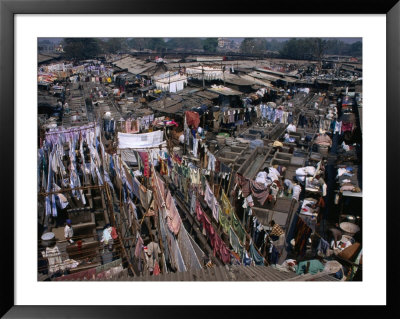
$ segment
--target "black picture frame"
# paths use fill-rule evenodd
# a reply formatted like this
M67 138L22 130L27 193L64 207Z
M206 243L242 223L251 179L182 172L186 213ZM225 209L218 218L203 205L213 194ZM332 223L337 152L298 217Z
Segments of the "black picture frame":
M3 187L1 192L2 232L3 242L1 264L1 307L0 314L6 318L118 318L138 318L181 317L185 316L198 317L225 317L229 314L236 317L266 315L285 316L311 315L317 311L334 316L353 317L359 316L363 311L374 316L395 317L399 316L399 307L396 307L397 296L396 291L398 280L394 273L394 269L396 262L395 245L398 240L395 235L395 228L398 223L398 210L396 206L396 180L399 175L400 154L397 147L400 134L399 115L400 95L399 66L400 48L400 3L395 0L385 1L359 0L347 1L343 0L327 1L290 1L283 4L278 1L264 1L260 3L251 0L243 3L228 3L205 0L197 3L179 0L164 1L160 0L145 1L103 0L98 1L86 0L55 0L51 1L35 0L0 0L0 79L0 148L3 152L1 158L0 175ZM292 306L286 306L283 313L280 307L253 307L249 309L242 307L158 306L160 307L133 306L15 306L14 273L14 186L15 162L14 151L14 70L14 14L66 14L206 14L232 14L236 13L257 14L385 14L387 21L386 39L387 43L387 132L386 146L387 150L387 190L387 259L387 278L381 278L387 282L387 305L380 307L346 307L334 306L313 308Z

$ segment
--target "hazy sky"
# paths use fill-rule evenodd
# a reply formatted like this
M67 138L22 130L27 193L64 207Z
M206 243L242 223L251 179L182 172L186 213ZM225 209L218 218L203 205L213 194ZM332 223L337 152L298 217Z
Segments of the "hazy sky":
M337 39L350 44L358 41L362 41L362 38L347 38L339 37L337 38L323 38L326 39ZM51 42L57 43L61 42L63 38L39 38L39 40L49 39ZM284 41L289 39L291 38L274 38L268 37L264 39L270 40L275 39L279 41ZM241 41L245 38L227 38L230 39L240 41ZM166 40L171 38L163 38L166 39Z

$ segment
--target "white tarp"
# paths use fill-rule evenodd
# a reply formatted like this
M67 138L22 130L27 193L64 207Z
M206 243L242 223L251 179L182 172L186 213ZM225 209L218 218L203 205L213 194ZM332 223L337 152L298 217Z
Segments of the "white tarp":
M163 131L157 131L153 132L140 134L136 134L124 133L118 132L118 148L123 149L137 149L153 147L157 146L163 143Z
M298 91L301 92L308 94L309 94L310 90L309 88L299 88Z

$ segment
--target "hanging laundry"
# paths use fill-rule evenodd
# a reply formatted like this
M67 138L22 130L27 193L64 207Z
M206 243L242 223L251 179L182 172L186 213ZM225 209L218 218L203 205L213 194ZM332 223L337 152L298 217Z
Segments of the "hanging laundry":
M213 216L216 221L219 221L219 206L218 202L215 197L208 183L206 183L206 187L205 194L204 198L207 204L212 211Z
M263 266L264 264L264 259L257 251L253 244L251 242L249 250L251 258L252 258L255 264L255 265L259 266Z
M228 198L225 193L223 189L222 191L221 197L222 207L222 212L227 216L228 216L232 213L231 212L233 209Z
M244 248L241 244L239 238L231 227L229 229L229 233L230 243L234 251L238 254L240 258L243 256Z
M265 201L267 200L269 193L269 186L265 186L264 184L253 181L250 181L250 188L252 195L252 197L256 200L262 205L264 205Z
M320 254L326 255L329 247L329 244L325 239L321 238L320 239L319 243L317 247L317 252L322 253Z
M237 217L235 213L233 211L232 216L232 227L235 232L238 236L242 244L243 242L243 245L246 241L246 233L240 221Z
M170 230L176 235L178 234L180 229L181 223L181 219L180 217L174 201L170 193L170 191L168 191L166 199L167 219L167 224Z
M312 232L312 229L306 225L306 223L301 219L303 218L298 218L296 225L296 232L294 237L295 241L295 249L294 247L295 252L301 256L305 254L307 242Z
M189 127L191 127L191 126L196 129L199 125L200 122L199 113L191 111L186 111L185 114L186 122Z
M149 158L149 154L146 152L138 152L142 161L144 166L144 170L143 175L146 177L150 177L150 173Z
M229 229L231 226L231 224L230 217L224 213L221 209L220 207L219 210L219 222L221 225L223 230L227 235L229 231Z

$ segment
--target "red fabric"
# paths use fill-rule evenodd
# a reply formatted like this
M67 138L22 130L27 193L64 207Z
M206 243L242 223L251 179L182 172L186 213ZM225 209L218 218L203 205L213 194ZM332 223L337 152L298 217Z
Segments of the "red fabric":
M143 175L146 177L150 177L149 157L148 153L144 152L138 152L141 158L144 165L144 171Z
M173 155L173 160L179 164L183 163L182 162L182 159L176 154Z
M115 227L112 227L111 236L113 239L114 240L118 238L118 235Z
M215 166L215 172L218 173L220 172L220 161L216 159Z
M343 121L341 129L343 131L341 132L352 131L353 125L353 123L349 122L344 122Z
M160 270L158 262L156 260L153 272L153 276L154 275L156 276L160 274Z
M190 126L188 127L192 126L195 128L197 128L199 126L200 120L199 113L191 111L186 111L185 113L187 125Z
M213 251L214 256L217 256L226 264L230 262L230 251L226 245L217 233L212 225L210 220L208 219L206 215L202 210L198 200L196 203L196 216L198 220L202 223L205 229L207 236L210 240Z

